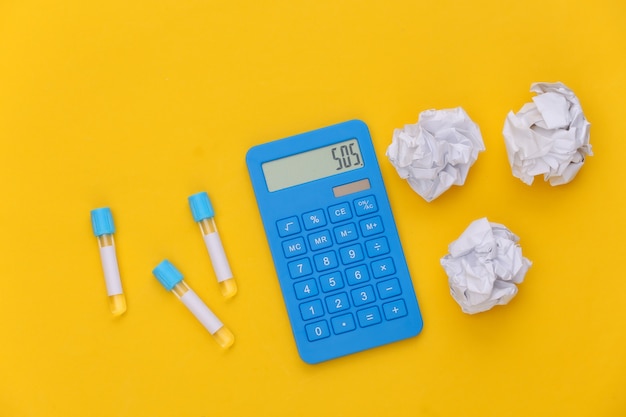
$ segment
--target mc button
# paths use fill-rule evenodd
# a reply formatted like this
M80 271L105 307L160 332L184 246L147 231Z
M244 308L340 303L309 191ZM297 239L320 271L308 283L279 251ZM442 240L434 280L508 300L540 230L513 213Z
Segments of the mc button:
M284 254L288 258L300 255L306 253L306 248L305 243L303 238L299 237L299 238L288 240L282 243Z

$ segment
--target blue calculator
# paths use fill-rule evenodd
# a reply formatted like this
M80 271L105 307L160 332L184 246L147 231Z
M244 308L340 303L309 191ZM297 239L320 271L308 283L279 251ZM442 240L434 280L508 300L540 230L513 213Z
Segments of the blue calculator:
M368 128L362 121L354 120L253 147L247 153L247 164L299 355L307 363L317 363L414 336L421 331L423 323L416 297L391 210Z

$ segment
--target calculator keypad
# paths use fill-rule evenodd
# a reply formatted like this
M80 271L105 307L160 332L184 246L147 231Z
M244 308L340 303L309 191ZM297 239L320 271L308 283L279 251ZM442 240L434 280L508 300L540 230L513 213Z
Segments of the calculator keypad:
M288 262L289 273L293 281L293 293L300 302L299 306L302 323L307 339L312 342L349 333L357 329L379 325L385 321L395 320L407 315L407 306L402 298L403 290L395 275L396 271L389 243L383 233L385 229L381 216L377 215L378 208L375 196L371 195L325 208L320 208L298 215L289 216L276 222L277 231L282 240L283 253Z

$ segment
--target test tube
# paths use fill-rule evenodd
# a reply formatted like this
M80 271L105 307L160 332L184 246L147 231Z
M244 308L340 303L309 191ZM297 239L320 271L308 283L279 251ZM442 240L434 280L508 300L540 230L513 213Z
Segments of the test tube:
M105 207L91 210L91 218L93 231L98 240L101 262L104 274L110 309L114 316L118 316L122 314L126 311L126 302L122 288L119 269L117 260L113 233L115 232L115 228L110 208Z
M173 292L209 332L222 348L229 348L234 342L234 336L205 304L191 288L183 281L183 276L168 260L164 260L153 269L153 274L166 289Z
M200 192L189 197L188 199L193 218L199 225L218 282L223 296L229 298L235 295L237 291L237 286L227 259L225 253L215 222L214 215L214 210L206 192Z

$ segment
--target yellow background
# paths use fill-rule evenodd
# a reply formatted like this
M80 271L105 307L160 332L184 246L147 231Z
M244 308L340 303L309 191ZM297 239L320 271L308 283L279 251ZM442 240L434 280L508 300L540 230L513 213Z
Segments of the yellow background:
M624 111L626 106L626 7L623 1L382 1L30 1L0 1L0 274L0 415L5 416L502 416L626 416L626 256ZM250 146L354 118L363 119L370 127L426 325L419 337L314 366L304 364L297 355L243 159ZM506 114L531 100L530 83L560 80L575 91L591 124L592 155L571 184L553 188L538 178L531 188L511 175L501 132ZM400 179L384 156L394 129L415 121L422 110L462 106L480 127L486 144L464 187L455 187L428 204ZM520 235L523 252L534 263L512 303L475 316L465 315L451 297L439 259L470 222L485 215ZM177 299L158 284L150 270L165 257L178 266L189 284L237 335L234 347L224 353ZM221 298L197 225L192 221L186 197L202 189L210 193L216 212L216 220L240 290L232 301ZM117 227L115 242L129 311L117 320L109 312L97 246L90 226L89 210L110 205Z

